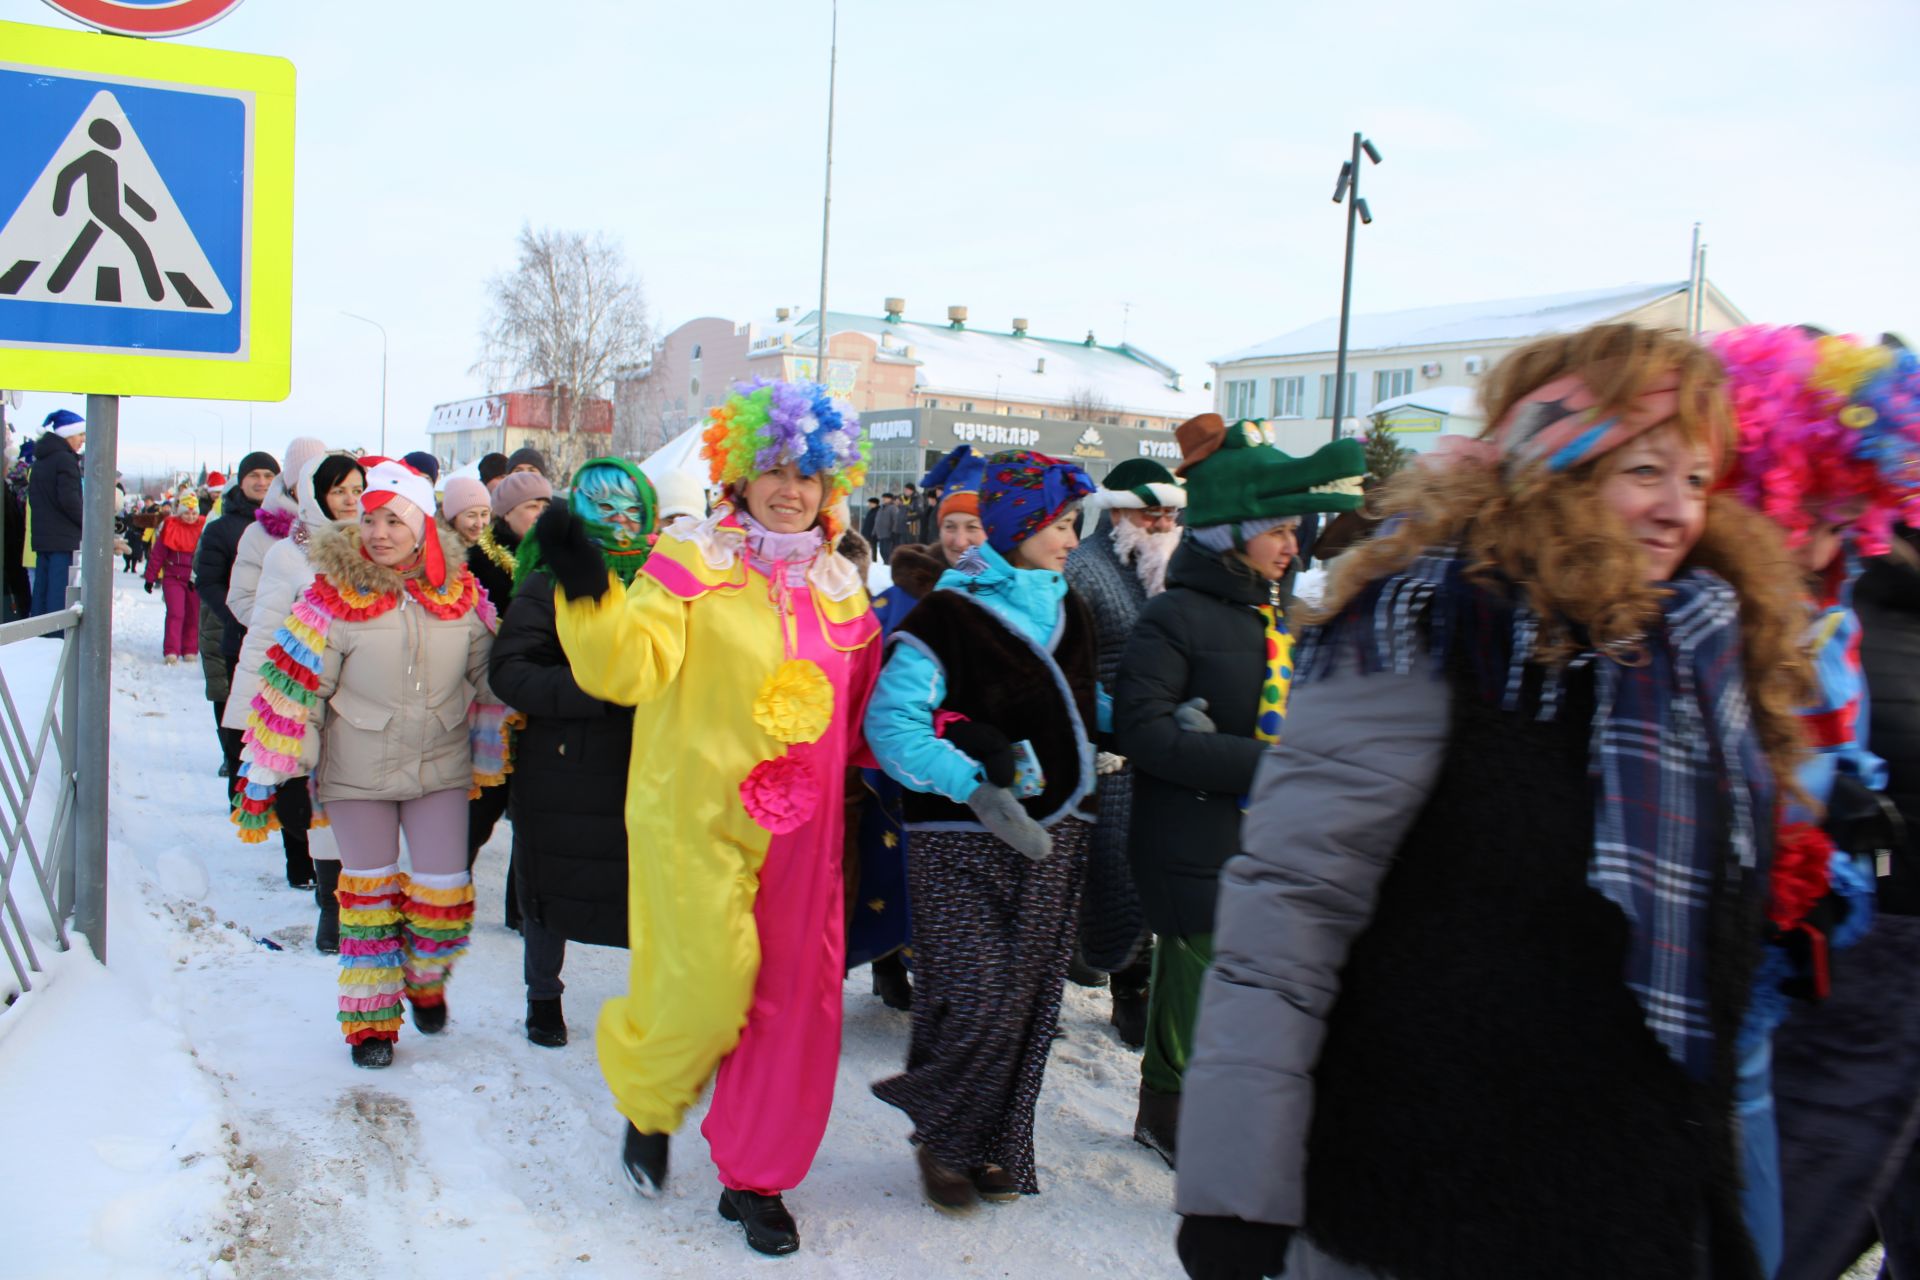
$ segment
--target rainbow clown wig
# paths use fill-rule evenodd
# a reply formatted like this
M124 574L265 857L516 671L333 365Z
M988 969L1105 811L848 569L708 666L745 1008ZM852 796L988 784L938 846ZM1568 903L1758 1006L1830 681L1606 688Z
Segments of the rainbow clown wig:
M1892 523L1920 524L1920 363L1910 350L1797 327L1755 326L1736 328L1707 340L1726 368L1737 427L1737 453L1724 485L1786 531L1790 545L1801 546L1811 529L1841 511L1861 504L1854 541L1861 555L1885 554Z
M821 509L825 515L865 481L870 445L860 439L858 416L835 405L825 388L817 383L757 380L738 384L725 402L709 410L710 425L703 434L702 456L708 460L711 481L735 490L759 474L785 464L796 464L802 475L821 475L825 481Z

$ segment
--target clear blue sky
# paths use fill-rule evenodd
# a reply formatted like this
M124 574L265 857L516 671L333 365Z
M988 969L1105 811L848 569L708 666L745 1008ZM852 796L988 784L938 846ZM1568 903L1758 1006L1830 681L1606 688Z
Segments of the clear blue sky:
M1755 318L1920 332L1920 176L1914 163L1920 7L1902 0L1623 2L1573 8L1507 0L1436 4L1084 0L842 0L831 305L876 314L885 295L905 295L912 318L940 319L951 302L992 328L1024 314L1039 334L1115 338L1127 337L1202 379L1207 359L1337 311L1344 221L1329 195L1353 128L1375 137L1387 163L1365 175L1376 222L1362 231L1354 304L1372 310L1683 277L1692 222L1704 222L1714 280ZM251 0L189 42L289 57L299 70L293 397L253 410L257 446L311 431L336 444L377 444L380 337L341 309L376 317L391 333L389 449L423 447L430 406L485 390L474 375L487 275L508 266L521 223L606 232L623 242L662 328L705 314L742 319L817 296L828 1L325 4ZM129 401L121 454L128 472L212 455L223 425L229 461L246 446L246 404ZM70 26L39 0L0 0L0 20ZM34 394L22 415L35 421L66 399Z

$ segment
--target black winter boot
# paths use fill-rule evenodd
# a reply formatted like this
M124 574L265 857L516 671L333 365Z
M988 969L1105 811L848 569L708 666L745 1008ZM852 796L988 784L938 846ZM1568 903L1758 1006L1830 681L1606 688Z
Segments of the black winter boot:
M1180 1095L1176 1093L1162 1093L1150 1090L1143 1085L1140 1091L1133 1139L1160 1155L1170 1168L1176 1168L1177 1138Z
M628 1177L643 1196L652 1200L663 1194L668 1171L669 1135L664 1133L643 1133L629 1122L625 1134L622 1160Z
M310 889L316 886L314 864L309 853L308 831L301 829L283 828L281 833L285 858L286 877L289 887L297 889Z
M873 961L871 965L873 994L881 999L887 1007L902 1011L912 1011L913 991L902 956L897 951Z
M314 876L314 897L319 910L319 918L315 934L315 949L324 954L337 954L339 949L339 909L337 893L342 864L337 860L312 860Z
M384 1068L392 1064L394 1053L394 1042L386 1039L370 1038L351 1045L351 1055L355 1066L372 1069Z
M1069 965L1067 976L1068 980L1081 987L1096 989L1106 987L1109 982L1109 975L1088 965L1076 948Z
M1127 991L1120 989L1116 981L1110 1020L1123 1044L1134 1050L1144 1049L1147 1022L1148 994L1145 990Z
M793 1253L800 1247L797 1226L779 1195L763 1195L753 1191L723 1189L718 1208L719 1215L728 1221L741 1223L749 1247L764 1254L779 1256Z
M561 998L556 998L541 1000L530 999L527 1004L525 1027L528 1040L537 1046L555 1048L568 1045L568 1031L564 1018Z

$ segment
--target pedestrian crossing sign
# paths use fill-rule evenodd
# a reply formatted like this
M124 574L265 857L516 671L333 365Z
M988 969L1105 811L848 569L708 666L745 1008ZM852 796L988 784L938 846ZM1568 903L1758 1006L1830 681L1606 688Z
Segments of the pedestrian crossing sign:
M282 59L0 22L0 219L0 386L33 391L279 401L290 391L293 66Z

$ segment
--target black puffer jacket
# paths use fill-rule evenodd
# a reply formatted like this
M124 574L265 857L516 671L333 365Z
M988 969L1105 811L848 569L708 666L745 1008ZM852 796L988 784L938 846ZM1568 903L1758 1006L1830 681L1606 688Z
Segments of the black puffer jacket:
M227 490L222 500L221 513L207 525L196 549L192 575L198 585L202 609L216 617L221 629L220 653L229 659L237 658L247 629L244 621L236 619L226 606L226 598L240 538L253 523L260 504L248 498L237 483Z
M1869 749L1885 761L1889 772L1886 794L1906 820L1906 842L1893 853L1891 876L1880 879L1877 908L1888 914L1920 915L1920 570L1906 551L1920 552L1920 533L1901 531L1906 546L1870 563L1856 584L1853 603L1863 625L1861 660L1867 682L1870 714Z
M29 474L28 492L33 550L37 553L77 552L81 541L83 514L81 459L66 439L47 431L36 444L34 461Z
M1088 870L1081 898L1080 939L1083 959L1094 968L1112 971L1126 964L1138 945L1145 921L1128 862L1128 842L1132 816L1133 782L1130 769L1100 776L1096 789L1097 819L1090 842ZM1120 560L1113 543L1111 516L1103 512L1097 531L1070 555L1064 572L1076 595L1085 600L1094 617L1098 637L1099 679L1110 693L1115 690L1121 657L1148 598L1138 573Z
M1265 621L1257 609L1268 601L1268 585L1249 571L1236 570L1189 539L1177 550L1168 568L1168 590L1148 603L1126 646L1114 694L1114 721L1119 751L1131 761L1134 782L1129 859L1149 925L1155 933L1187 936L1212 933L1219 868L1240 850L1241 801L1250 791L1264 745L1253 734L1265 672ZM1176 727L1173 716L1181 702L1206 698L1216 734L1191 733Z
M583 693L574 679L556 631L553 582L542 572L529 574L502 623L491 652L489 678L494 693L528 719L517 738L510 800L517 882L523 913L572 941L614 946L627 946L628 846L624 812L634 710L602 702Z

